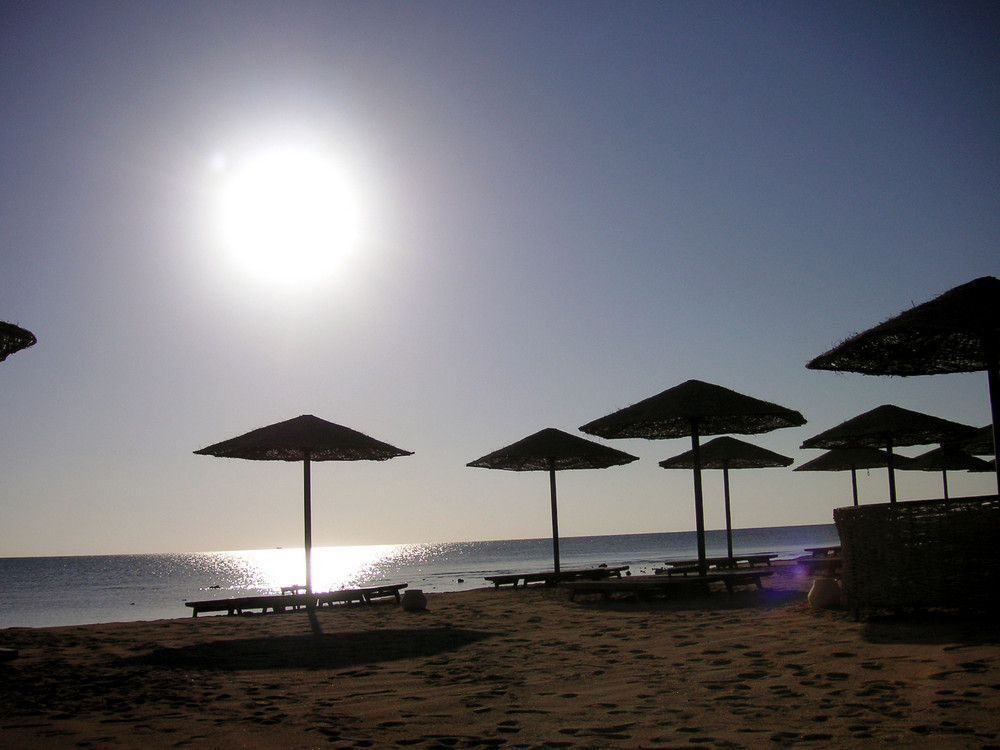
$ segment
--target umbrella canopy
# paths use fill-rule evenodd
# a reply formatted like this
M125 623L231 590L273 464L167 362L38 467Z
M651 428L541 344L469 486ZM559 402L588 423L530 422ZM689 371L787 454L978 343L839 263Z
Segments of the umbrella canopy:
M304 469L304 514L306 570L306 588L308 593L312 593L311 562L311 495L310 462L318 461L384 460L413 453L377 440L354 430L308 415L302 416L253 430L243 435L197 450L195 454L254 460L302 461Z
M955 445L960 451L976 456L985 455L995 455L995 448L993 440L993 425L986 425L978 430L974 437Z
M889 453L873 448L841 448L831 450L812 460L798 467L793 471L839 471L850 470L852 479L853 501L855 506L859 505L856 471L862 469L889 467ZM909 464L912 459L902 456L894 456L894 463L902 468Z
M888 470L890 503L896 503L893 447L961 441L975 435L975 428L892 405L883 405L849 420L803 442L801 448L825 448L830 449L868 447L885 447L888 457Z
M806 368L902 376L987 371L993 425L1000 423L1000 280L994 277L982 277L952 289L937 297L902 313L865 332L856 335L809 362ZM1000 468L996 480L1000 491ZM996 435L994 431L993 440L995 453Z
M518 471L548 471L550 476L550 492L553 538L554 571L558 573L560 569L556 485L555 472L559 470L578 469L597 469L626 464L639 459L635 456L553 428L546 428L510 445L486 455L466 465L472 467Z
M735 469L785 467L793 463L792 459L744 441L726 436L716 438L701 446L700 459L702 469L723 469L724 493L728 556L733 559L732 529L729 479L728 470ZM694 468L694 451L689 451L659 462L660 467L667 469L673 468L684 469Z
M36 338L30 331L10 323L0 321L0 363L4 360L11 354L31 346L38 342Z
M940 446L914 458L909 464L900 468L927 471L941 471L942 475L944 499L948 499L947 471L989 472L994 469L988 462L950 446Z
M806 421L799 412L738 393L720 386L696 380L690 380L675 387L589 423L580 428L583 432L607 438L630 438L663 439L690 436L692 442L695 508L699 569L702 574L707 573L700 452L700 435L739 434L758 434L784 427L800 426Z

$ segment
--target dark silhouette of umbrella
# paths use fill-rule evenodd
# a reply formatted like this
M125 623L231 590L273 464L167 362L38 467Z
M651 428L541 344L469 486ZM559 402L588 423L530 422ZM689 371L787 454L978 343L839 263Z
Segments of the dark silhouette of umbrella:
M253 430L243 435L197 450L195 454L253 460L302 461L304 474L304 516L306 571L306 591L312 594L311 553L312 541L310 464L314 461L384 460L413 453L377 440L354 430L308 415L302 416Z
M9 323L0 321L0 363L4 360L11 354L34 345L37 341L36 337L29 331L16 325Z
M904 312L867 331L854 336L809 362L806 368L902 376L987 371L992 416L994 453L996 444L995 426L1000 422L1000 280L994 277L982 277L952 289L933 299ZM997 485L1000 492L1000 467L997 467Z
M635 456L553 428L546 428L510 445L493 452L467 464L472 467L518 471L549 471L553 542L554 572L560 572L559 542L555 471L573 469L597 469L626 464L639 459Z
M705 443L700 450L701 469L723 469L725 511L728 557L732 560L733 554L729 474L730 469L785 467L793 463L792 459L755 445L732 437L722 436ZM667 469L694 469L694 451L686 452L659 462L660 467Z
M883 405L849 420L802 443L801 448L825 448L829 449L871 447L884 447L888 455L889 503L896 503L896 491L894 474L895 458L893 454L893 447L924 445L959 441L975 435L975 428L891 405Z
M702 575L707 573L700 450L700 436L724 434L758 434L785 427L800 426L806 421L799 412L741 394L726 388L696 380L691 380L589 423L580 428L583 432L610 439L627 438L664 439L690 436L692 442L695 507L699 570Z
M840 448L831 450L812 460L794 469L794 471L839 471L850 470L851 474L854 506L859 505L858 491L856 473L857 469L864 469L888 467L889 463L889 453L875 448ZM905 467L912 459L896 455L893 462L901 468Z
M995 448L993 440L993 425L986 425L978 430L974 437L966 441L959 443L955 446L964 452L975 456L979 456L983 455L988 456L995 455Z
M927 471L941 471L942 475L944 500L949 498L947 475L948 471L988 472L993 470L992 466L987 462L954 447L948 446L940 446L926 453L917 456L905 466L899 468Z

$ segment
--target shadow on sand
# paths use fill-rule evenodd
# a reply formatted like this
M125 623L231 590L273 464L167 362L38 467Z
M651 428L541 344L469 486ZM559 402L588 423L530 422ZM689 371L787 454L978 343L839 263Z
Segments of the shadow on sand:
M363 632L280 636L214 641L173 648L158 648L147 654L123 659L124 664L192 669L223 670L300 669L334 669L432 655L455 650L490 637L491 633L451 628L392 629Z
M580 598L572 605L595 609L605 609L647 611L653 610L674 611L704 611L758 609L769 609L805 601L806 593L790 590L776 590L762 589L748 591L726 592L714 591L706 595L689 594L685 596L640 598L625 598L606 600L591 598Z
M967 645L1000 643L1000 631L997 627L995 616L955 612L919 612L910 614L871 616L864 622L862 634L865 640L872 643L946 644Z

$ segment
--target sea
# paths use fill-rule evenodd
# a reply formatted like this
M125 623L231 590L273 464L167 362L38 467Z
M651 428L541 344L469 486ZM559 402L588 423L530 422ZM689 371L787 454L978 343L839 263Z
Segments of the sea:
M0 628L39 627L169 619L191 616L185 601L279 593L283 586L304 585L304 549L278 549L166 554L0 558ZM553 561L552 539L532 539L441 543L321 547L312 550L313 590L322 591L403 582L426 593L460 591L490 586L485 577L499 574L552 570ZM629 574L652 574L668 560L696 558L696 534L685 532L569 537L560 539L561 569L629 565ZM781 560L804 555L806 548L840 544L834 524L733 529L733 545L736 553L776 553ZM707 556L725 556L727 549L725 530L706 531Z

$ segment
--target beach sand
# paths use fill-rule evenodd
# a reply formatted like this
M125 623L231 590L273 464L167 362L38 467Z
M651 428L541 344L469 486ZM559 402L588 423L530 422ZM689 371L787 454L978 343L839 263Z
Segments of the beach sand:
M858 622L842 610L812 610L804 599L810 580L794 575L794 565L779 565L763 591L721 592L685 601L605 602L598 599L570 602L564 587L429 594L427 611L412 614L391 603L275 615L217 616L149 622L0 631L0 645L19 649L18 659L0 664L0 748L369 748L703 748L816 747L1000 748L1000 629L990 620L968 616L880 617Z

